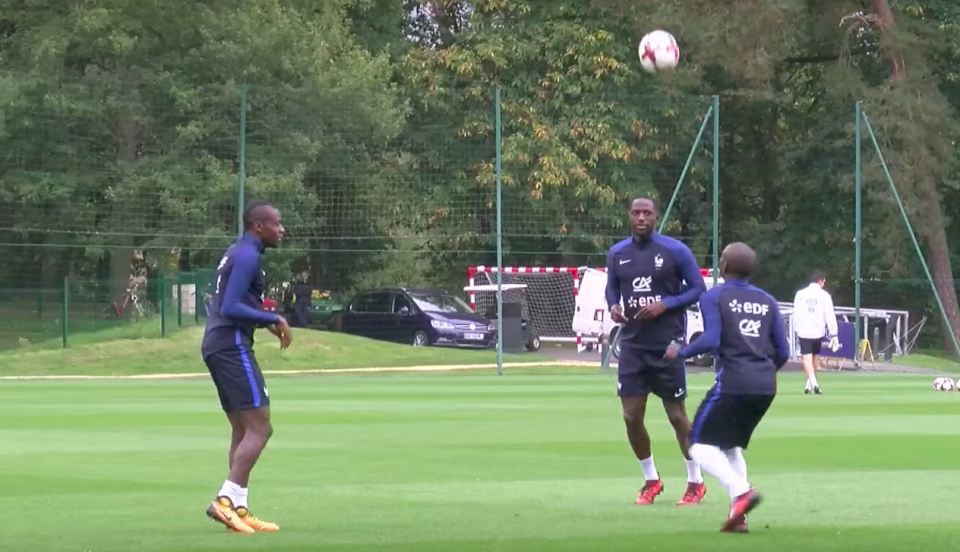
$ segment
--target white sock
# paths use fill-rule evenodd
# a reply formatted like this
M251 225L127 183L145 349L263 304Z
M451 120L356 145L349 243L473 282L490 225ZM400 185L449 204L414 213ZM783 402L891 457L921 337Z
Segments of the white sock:
M812 390L813 385L809 377L806 379L805 390L808 391Z
M225 480L217 496L225 496L229 498L234 505L234 507L238 507L238 501L243 500L245 507L246 503L246 489L243 488L229 480Z
M737 497L749 491L750 486L746 478L739 475L732 466L726 454L718 448L714 446L699 444L693 444L689 451L692 458L700 464L706 471L720 480L721 484L728 489L731 497Z
M809 379L808 380L807 387L809 389L815 388L813 387L818 387L818 383L815 374L807 378Z
M746 480L747 476L747 468L745 459L742 453L742 448L736 448L724 451L725 454L730 464L732 469L736 472L738 476ZM737 495L735 496L731 496L731 500L735 499Z
M248 508L248 488L240 488L238 493L236 499L233 499L235 508Z
M641 467L644 475L645 480L650 481L655 481L660 479L657 469L656 469L652 455L645 459L639 461Z
M696 461L692 460L685 460L687 472L688 480L689 483L703 483L703 478L701 470L699 465Z

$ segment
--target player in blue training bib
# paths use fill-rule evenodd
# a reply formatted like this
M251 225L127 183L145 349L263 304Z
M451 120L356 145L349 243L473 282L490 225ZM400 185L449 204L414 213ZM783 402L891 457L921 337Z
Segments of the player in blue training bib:
M789 348L782 319L776 300L765 291L750 284L748 280L756 265L756 254L744 243L732 243L724 249L720 262L720 270L725 282L703 294L700 301L705 332L683 348L675 343L668 348L665 358L689 358L707 352L713 352L716 360L716 380L695 415L690 436L690 454L707 472L717 477L728 490L733 505L722 528L723 532L747 532L746 514L760 504L761 498L746 479L746 464L742 451L748 447L754 431L774 400L777 389L777 373L789 358Z

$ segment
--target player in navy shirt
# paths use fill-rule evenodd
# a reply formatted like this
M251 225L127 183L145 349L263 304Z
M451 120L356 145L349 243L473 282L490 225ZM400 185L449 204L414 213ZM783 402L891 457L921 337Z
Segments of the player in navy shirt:
M266 328L278 338L283 349L290 345L291 330L284 318L276 314L263 311L265 277L259 261L265 249L279 246L284 231L278 210L265 202L252 202L243 212L244 235L228 248L217 269L208 319L201 348L203 358L209 370L223 409L232 426L232 435L229 456L229 474L216 498L207 509L207 515L235 532L278 531L278 526L250 514L247 502L249 476L272 434L268 391L253 351L254 333L257 328Z
M747 532L746 514L760 503L760 495L752 489L746 478L746 464L742 453L748 446L753 432L773 402L777 386L777 373L789 358L789 347L776 300L766 292L750 284L748 279L756 264L756 254L744 243L734 243L726 247L720 261L720 267L725 283L703 294L700 301L706 331L686 347L672 344L665 355L669 358L688 358L707 352L714 352L716 361L716 381L696 413L690 437L690 454L712 475L716 476L729 491L732 507L722 530L726 532Z
M679 241L659 234L654 230L659 215L655 204L651 199L641 198L632 201L630 213L633 236L616 244L610 249L607 259L607 283L606 296L612 319L621 324L617 388L621 401L628 440L641 465L645 482L636 499L636 504L651 504L664 488L653 460L650 441L644 422L647 398L651 392L660 397L687 463L688 486L678 505L696 504L702 500L706 489L699 466L688 456L686 441L690 428L684 401L687 395L685 365L682 360L669 360L662 358L671 341L685 339L686 307L697 302L706 287L691 250Z

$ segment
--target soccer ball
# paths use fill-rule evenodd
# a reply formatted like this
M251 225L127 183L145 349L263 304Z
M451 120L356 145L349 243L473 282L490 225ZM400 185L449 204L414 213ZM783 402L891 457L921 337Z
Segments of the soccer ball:
M934 380L933 386L935 390L940 391L952 391L955 387L955 383L949 378L939 377Z
M638 52L642 68L649 73L655 73L674 69L678 65L680 53L676 40L670 33L662 30L655 30L645 35L639 43Z

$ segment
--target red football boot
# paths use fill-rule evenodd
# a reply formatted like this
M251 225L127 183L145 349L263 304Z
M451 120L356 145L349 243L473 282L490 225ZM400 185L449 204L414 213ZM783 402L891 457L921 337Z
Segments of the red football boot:
M689 481L686 490L682 498L677 502L678 506L682 506L695 505L701 502L706 493L706 489L705 482L695 483Z
M762 497L755 490L751 489L734 500L730 513L722 529L725 532L731 532L739 526L745 524L746 514L756 508L762 501Z
M663 492L663 485L661 480L649 480L645 482L644 486L638 494L635 504L640 505L652 505L656 497Z

